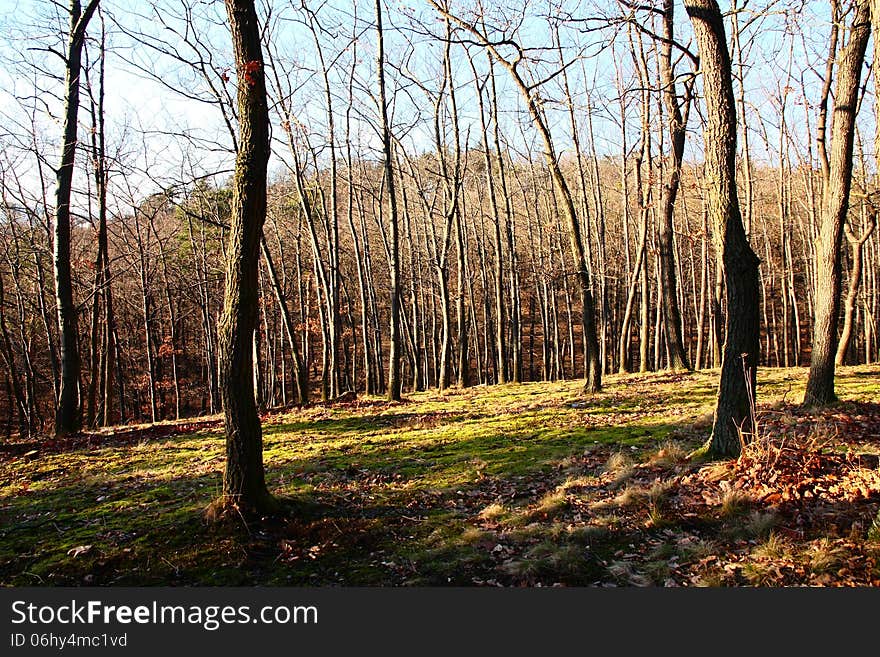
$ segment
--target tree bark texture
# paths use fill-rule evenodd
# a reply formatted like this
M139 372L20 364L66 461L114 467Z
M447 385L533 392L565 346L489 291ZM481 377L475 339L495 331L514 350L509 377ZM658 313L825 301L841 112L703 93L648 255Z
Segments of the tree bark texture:
M804 398L804 405L824 405L836 400L834 388L835 360L838 341L837 329L841 303L841 254L843 227L848 210L852 175L853 146L862 67L871 30L869 0L862 0L857 3L848 41L839 55L832 124L832 138L827 175L823 191L822 219L815 247L816 274L813 335L810 371Z
M253 369L253 342L258 310L258 270L263 224L266 216L267 166L270 152L269 123L259 25L253 0L225 0L235 56L238 85L239 136L233 187L232 214L228 240L224 305L219 325L219 381L226 435L226 463L223 493L228 501L248 510L264 510L272 502L266 487L263 468L261 427L255 399Z
M685 5L694 28L701 59L706 112L705 145L705 173L707 181L708 210L723 259L728 308L720 383L709 452L717 456L739 456L744 440L748 440L754 429L753 412L756 389L756 371L759 353L759 261L749 245L742 222L735 181L736 155L736 110L732 85L731 64L722 16L716 0L686 0Z

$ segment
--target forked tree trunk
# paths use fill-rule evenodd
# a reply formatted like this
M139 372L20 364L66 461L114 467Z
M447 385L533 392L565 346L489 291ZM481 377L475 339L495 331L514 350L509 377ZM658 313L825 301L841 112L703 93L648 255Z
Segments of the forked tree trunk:
M753 430L753 406L756 390L756 370L759 353L759 260L750 247L742 224L735 181L736 155L736 111L732 86L730 59L722 16L716 0L686 0L685 5L694 28L701 58L706 109L705 150L708 208L723 257L728 299L728 310L721 376L709 453L715 456L739 456L743 439L748 439Z
M266 486L263 466L261 425L255 401L253 370L253 340L258 308L258 268L263 224L266 216L267 166L270 153L268 111L259 25L253 0L225 0L234 49L238 84L239 137L233 186L232 208L227 255L224 305L219 325L219 383L224 415L226 438L226 463L223 486L224 502L244 509L262 511L272 506L272 498Z
M835 365L844 365L853 330L853 321L856 305L856 301L861 281L864 257L863 252L864 245L870 237L876 227L876 216L872 213L867 227L860 238L856 238L848 226L844 227L847 239L851 245L853 263L846 297L844 303L844 321L835 358Z

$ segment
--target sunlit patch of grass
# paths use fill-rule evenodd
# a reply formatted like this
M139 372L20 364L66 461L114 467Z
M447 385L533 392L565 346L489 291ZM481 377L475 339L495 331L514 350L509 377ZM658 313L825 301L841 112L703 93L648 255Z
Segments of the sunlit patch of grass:
M646 493L644 489L638 486L626 485L611 501L612 504L621 507L626 507L634 505L645 499Z
M100 432L102 442L87 448L0 461L0 584L368 584L470 584L474 570L482 581L490 580L500 560L486 546L496 539L515 542L508 559L532 561L532 581L576 583L602 580L590 551L600 549L608 562L623 541L656 526L677 532L668 490L661 483L635 485L633 476L667 466L678 468L685 452L705 437L717 386L717 370L676 376L665 373L608 377L603 393L585 398L578 380L407 393L403 404L372 396L347 405L315 405L273 416L264 424L264 454L267 482L273 494L296 502L297 529L252 527L225 533L202 522L204 507L220 495L225 445L219 428L178 435L162 430L157 437L113 444L113 429ZM730 498L711 513L713 540L703 535L704 547L680 546L681 558L701 559L704 550L724 551L739 539L771 539L776 520L749 502ZM765 405L801 396L807 371L761 369L760 404ZM880 391L877 366L840 369L838 391L849 400L874 401ZM329 545L314 558L284 559L282 544ZM827 550L803 550L797 556L823 571ZM635 571L656 582L664 569L659 563ZM714 464L718 482L730 477L729 463ZM549 540L564 554L554 557L548 547L529 552ZM66 552L86 544L94 547L74 558ZM871 540L880 542L880 529L874 529Z
M823 574L832 572L838 570L846 558L846 551L836 545L828 538L822 538L815 541L811 542L806 552L809 563L810 570L815 574Z
M603 467L605 471L613 476L613 480L611 484L611 488L618 488L624 485L634 475L634 464L630 455L620 451L613 453L608 459Z
M720 482L730 476L731 470L730 466L728 462L714 462L702 467L701 472L704 478L708 481Z
M620 451L616 451L607 460L604 466L605 471L612 474L616 474L629 468L632 466L632 460L629 455Z
M576 491L580 489L588 488L596 483L596 479L593 477L587 477L584 476L580 477L570 477L557 488L562 492Z
M522 517L522 522L527 522L541 520L549 520L557 516L569 508L570 503L566 494L565 490L557 489L542 496L535 507L528 510Z
M549 517L556 515L569 506L565 490L555 490L542 497L535 510L539 514Z
M471 545L487 539L491 535L484 531L474 527L469 527L464 530L459 539L462 544Z
M491 522L497 522L504 518L508 512L504 506L498 503L492 503L479 512L478 516L481 520Z

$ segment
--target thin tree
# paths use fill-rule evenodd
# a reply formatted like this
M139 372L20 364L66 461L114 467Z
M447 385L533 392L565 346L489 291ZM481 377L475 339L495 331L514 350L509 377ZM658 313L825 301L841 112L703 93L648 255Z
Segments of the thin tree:
M520 66L523 62L521 48L509 39L502 42L513 47L517 53L513 59L506 59L501 55L495 42L466 21L452 14L434 0L428 2L442 15L448 18L460 28L476 39L479 44L485 48L493 59L506 69L527 106L530 117L542 140L546 164L550 172L553 188L561 198L563 212L568 224L569 240L578 280L580 284L585 361L585 378L584 391L597 393L601 388L602 366L596 327L595 312L590 273L580 220L576 211L573 198L554 147L553 139L541 107L541 101L536 91L536 85L527 83L523 76Z
M690 107L692 81L685 84L683 98L680 102L672 54L674 34L674 0L663 0L663 42L660 50L659 65L671 147L671 158L666 179L663 184L662 211L658 234L658 254L663 310L662 314L669 356L668 367L673 370L690 370L682 336L682 321L677 292L677 282L673 236L674 229L673 218L680 185L682 164L685 146L687 121Z
M847 293L844 302L844 321L840 336L835 359L835 365L843 365L845 361L852 337L857 296L861 282L864 259L864 246L872 234L876 226L876 211L872 210L868 220L868 225L864 230L861 237L856 237L848 224L843 227L852 252L852 265Z
M382 127L382 141L385 190L389 203L389 239L390 297L390 344L388 385L388 396L390 400L401 401L401 359L403 346L401 338L400 313L400 268L398 212L394 181L392 143L386 95L384 39L381 0L376 0L375 9L377 40L377 74L379 89L379 109Z

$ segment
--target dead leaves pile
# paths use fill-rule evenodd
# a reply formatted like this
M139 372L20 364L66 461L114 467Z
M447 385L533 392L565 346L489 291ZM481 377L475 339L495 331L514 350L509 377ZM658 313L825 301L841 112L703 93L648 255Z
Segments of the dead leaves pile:
M859 458L849 453L829 452L814 444L788 440L783 436L763 440L760 445L747 447L742 457L732 464L731 473L736 488L746 491L759 501L774 504L785 503L802 506L810 500L822 500L826 502L846 502L851 503L869 499L880 494L880 470L861 467Z
M880 436L880 406L873 404L852 405L848 409L822 415L790 408L778 419L761 422L761 436L748 444L739 459L702 469L692 478L703 482L707 502L718 502L735 491L759 506L768 507L789 517L798 528L837 526L862 527L880 501L880 472L877 454L870 451Z

